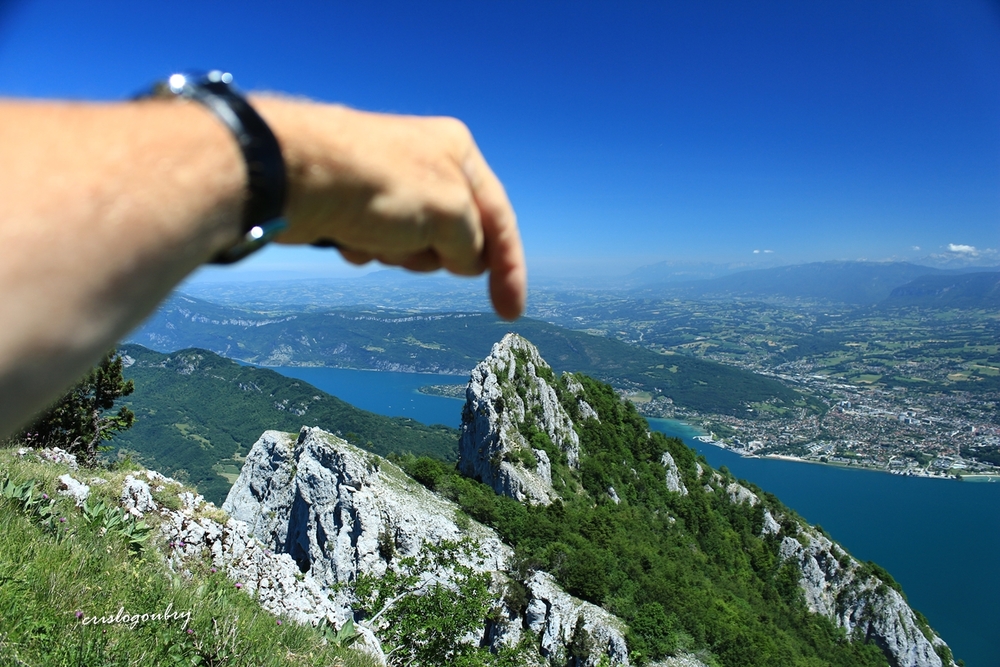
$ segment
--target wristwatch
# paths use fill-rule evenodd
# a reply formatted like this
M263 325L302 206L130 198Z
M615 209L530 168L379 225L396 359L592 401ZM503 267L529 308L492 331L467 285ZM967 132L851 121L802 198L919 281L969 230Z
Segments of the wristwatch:
M214 264L231 264L260 249L288 226L283 214L286 198L286 170L279 143L270 128L234 85L232 74L219 70L213 70L206 73L174 73L167 80L156 83L142 98L164 98L179 97L191 99L205 106L232 132L238 143L246 164L248 179L248 193L243 216L243 236L236 244L214 256L210 261Z

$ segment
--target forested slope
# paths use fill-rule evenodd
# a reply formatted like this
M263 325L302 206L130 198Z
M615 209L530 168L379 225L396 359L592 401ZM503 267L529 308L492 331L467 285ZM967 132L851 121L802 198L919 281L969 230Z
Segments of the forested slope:
M124 375L135 382L135 390L126 403L137 415L133 428L114 437L113 446L135 452L144 465L190 482L208 499L220 505L243 463L241 458L265 429L296 431L304 424L319 426L339 434L353 444L379 454L414 452L454 461L456 456L457 430L443 426L427 426L408 418L390 418L361 410L302 381L288 378L270 370L244 366L205 350L189 349L167 355L128 343L118 349L127 357Z

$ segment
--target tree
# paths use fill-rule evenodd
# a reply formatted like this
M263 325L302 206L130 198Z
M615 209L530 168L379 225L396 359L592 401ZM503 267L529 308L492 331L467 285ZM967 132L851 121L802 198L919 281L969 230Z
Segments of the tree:
M122 374L123 364L122 357L113 351L106 354L98 366L93 368L61 398L21 432L19 439L33 446L57 446L77 455L85 465L95 466L101 442L109 439L117 432L126 430L134 424L135 414L124 405L115 413L110 413L117 399L131 394L134 390L133 380L125 381Z

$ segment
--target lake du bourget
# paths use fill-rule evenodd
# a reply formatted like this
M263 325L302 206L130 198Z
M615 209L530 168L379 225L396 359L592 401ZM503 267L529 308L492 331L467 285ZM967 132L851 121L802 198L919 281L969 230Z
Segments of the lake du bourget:
M674 420L650 419L651 428L680 439L703 455L713 467L725 466L734 474L773 494L813 524L817 524L861 561L871 560L886 568L902 586L912 606L924 614L953 650L969 667L1000 667L1000 644L994 637L1000 625L1000 484L898 476L880 472L764 458L746 458L696 439L700 431ZM459 427L462 403L457 399L421 394L416 390L423 385L466 383L467 377L322 368L290 367L273 369L287 376L301 379L360 408L388 416L404 416L426 423Z

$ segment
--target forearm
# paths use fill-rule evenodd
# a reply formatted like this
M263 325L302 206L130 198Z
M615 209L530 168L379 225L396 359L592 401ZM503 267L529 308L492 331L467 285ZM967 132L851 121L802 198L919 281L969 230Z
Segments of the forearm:
M30 418L141 319L190 271L237 240L241 231L247 180L245 161L228 129L197 102L151 101L103 105L0 101L0 283L0 437ZM524 258L514 214L503 188L483 158L465 125L453 119L392 116L272 97L254 97L253 102L278 139L287 168L288 194L284 212L290 226L277 240L288 244L332 240L348 260L359 264L373 259L423 272L443 268L465 276L491 271L490 291L498 313L512 319L522 312L526 293Z
M242 157L229 131L201 106L187 102L149 102L102 105L51 103L0 102L0 244L5 258L0 263L0 321L5 323L0 329L0 424L5 433L57 396L68 381L81 375L98 356L142 319L188 273L238 237L246 177Z

